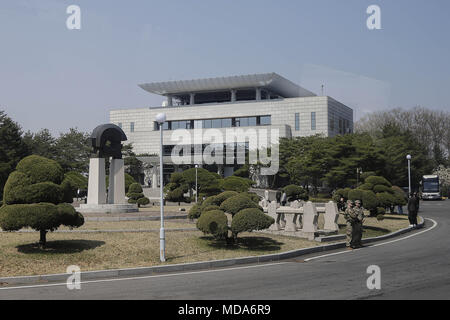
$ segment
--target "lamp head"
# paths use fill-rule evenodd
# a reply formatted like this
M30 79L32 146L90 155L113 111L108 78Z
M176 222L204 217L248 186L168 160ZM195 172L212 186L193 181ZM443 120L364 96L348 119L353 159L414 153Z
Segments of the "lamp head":
M411 158L411 155L407 154L409 155L406 156L407 160L411 160L412 156Z
M159 113L158 115L157 113L155 120L156 118L156 121L160 124L164 123L166 120L166 114L164 113Z

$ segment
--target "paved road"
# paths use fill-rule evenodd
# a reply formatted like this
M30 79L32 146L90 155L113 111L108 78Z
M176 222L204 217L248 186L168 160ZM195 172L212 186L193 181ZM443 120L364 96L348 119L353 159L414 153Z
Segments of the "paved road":
M421 215L426 218L426 228L402 236L394 239L355 251L336 251L331 254L325 253L313 255L279 263L177 274L172 274L130 279L112 279L82 283L81 290L68 290L65 285L30 287L11 289L0 289L0 299L195 299L379 299L450 299L450 201L444 202L424 202L421 206ZM369 276L366 272L368 265L378 265L381 270L381 290L369 290L366 285L366 281Z

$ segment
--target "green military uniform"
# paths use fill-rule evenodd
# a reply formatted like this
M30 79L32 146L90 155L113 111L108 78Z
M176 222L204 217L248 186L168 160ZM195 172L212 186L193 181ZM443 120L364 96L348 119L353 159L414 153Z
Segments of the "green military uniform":
M355 206L353 209L355 217L354 221L353 222L353 231L352 242L351 246L355 248L356 247L360 247L362 246L361 239L362 241L363 226L364 216L364 212L362 207ZM358 200L356 200L355 203L362 203Z

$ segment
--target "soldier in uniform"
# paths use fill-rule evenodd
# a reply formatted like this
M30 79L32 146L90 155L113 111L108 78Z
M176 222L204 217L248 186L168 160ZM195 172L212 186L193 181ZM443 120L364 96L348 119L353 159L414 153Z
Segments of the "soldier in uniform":
M354 248L352 247L353 227L353 223L355 216L355 214L353 208L353 203L350 199L347 202L347 207L345 211L344 215L346 222L346 247L350 249L350 248Z
M358 248L362 247L362 243L361 242L363 230L364 212L360 200L356 200L355 202L355 206L353 210L355 214L355 218L353 224L353 239L352 247L354 248Z

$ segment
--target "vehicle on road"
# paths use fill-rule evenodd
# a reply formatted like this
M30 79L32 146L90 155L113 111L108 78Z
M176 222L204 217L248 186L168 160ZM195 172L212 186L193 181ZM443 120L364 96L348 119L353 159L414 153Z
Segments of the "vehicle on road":
M421 196L423 200L442 200L442 195L441 197L440 190L439 177L436 175L425 175L422 177Z

